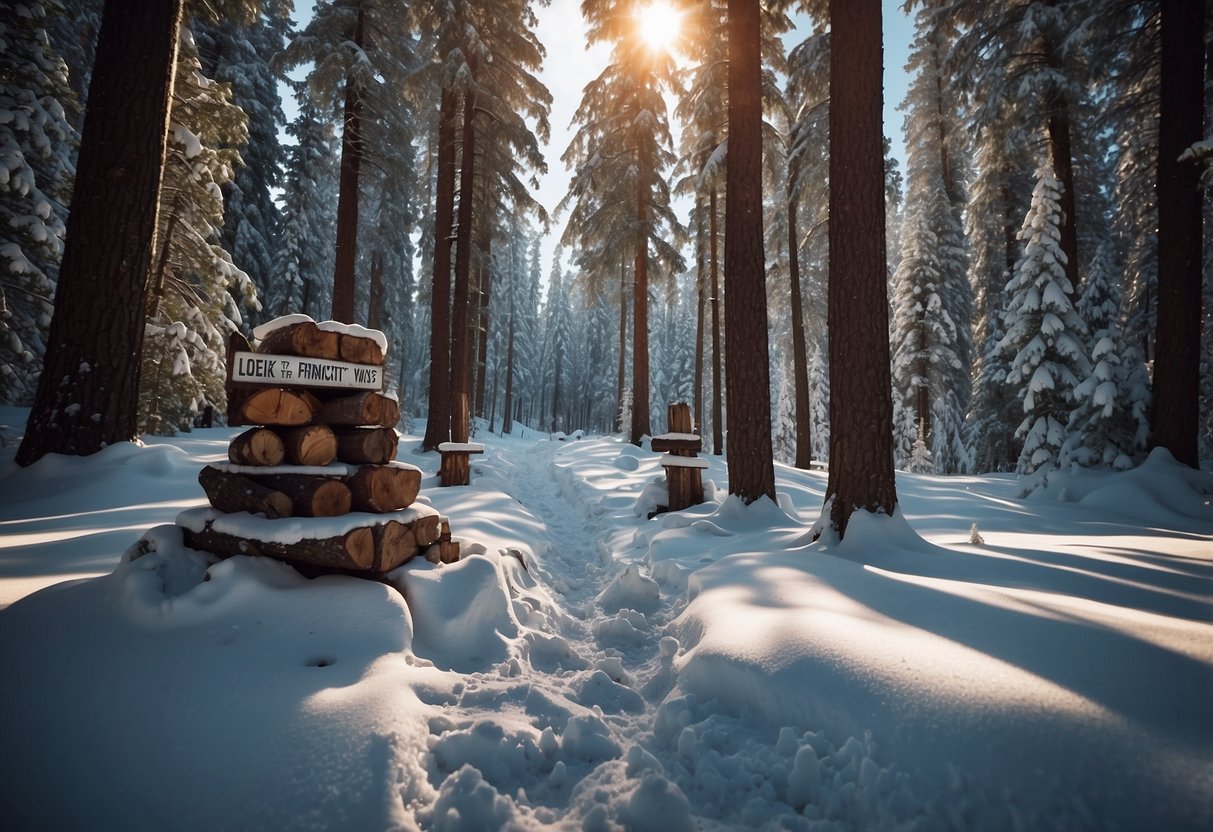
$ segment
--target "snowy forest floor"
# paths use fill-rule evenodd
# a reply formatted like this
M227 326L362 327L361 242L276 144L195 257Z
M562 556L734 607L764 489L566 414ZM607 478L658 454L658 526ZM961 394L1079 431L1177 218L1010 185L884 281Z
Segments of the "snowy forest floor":
M423 468L422 498L449 517L465 559L454 565L408 564L385 585L338 576L308 581L283 564L258 558L217 559L184 548L172 521L180 511L203 503L196 471L223 457L235 429L214 429L109 449L89 459L51 457L21 471L11 462L25 413L8 408L0 418L0 677L0 818L6 828L495 829L555 826L590 829L1202 829L1213 824L1213 479L1157 454L1135 472L1071 474L1026 500L1016 476L941 477L898 474L899 517L856 517L845 541L809 540L826 485L826 473L777 468L779 506L726 499L723 460L711 457L707 504L648 519L661 494L660 456L609 437L560 442L526 429L520 436L477 435L487 446L470 488L438 488L436 454L419 454L415 435L403 438L399 459ZM131 559L141 535L151 552ZM974 522L984 542L969 543Z

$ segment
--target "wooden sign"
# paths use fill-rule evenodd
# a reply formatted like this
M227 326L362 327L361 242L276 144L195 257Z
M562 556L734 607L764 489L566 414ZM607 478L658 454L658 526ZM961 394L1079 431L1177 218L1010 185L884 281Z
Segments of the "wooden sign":
M381 390L383 385L383 366L358 364L343 361L288 355L270 355L237 350L232 357L229 381L241 384L341 388L360 390Z

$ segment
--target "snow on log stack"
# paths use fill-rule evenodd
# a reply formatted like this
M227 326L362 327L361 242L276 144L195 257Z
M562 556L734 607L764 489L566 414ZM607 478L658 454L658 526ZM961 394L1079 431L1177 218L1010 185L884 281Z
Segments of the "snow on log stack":
M333 322L317 323L304 315L289 315L255 328L256 350L237 332L228 346L228 424L249 427L229 444L228 462L209 465L198 475L211 507L188 510L177 518L189 547L222 555L262 555L317 567L379 576L420 555L435 561L449 562L459 559L458 544L451 542L448 522L429 506L415 503L420 489L421 470L396 461L398 402L383 392L386 341L380 332Z
M694 433L689 405L685 403L671 403L668 407L668 433L653 437L650 446L653 451L664 453L661 463L665 470L668 490L668 507L658 507L658 511L678 511L704 502L702 470L708 467L707 460L698 458L697 454L701 449L701 437Z

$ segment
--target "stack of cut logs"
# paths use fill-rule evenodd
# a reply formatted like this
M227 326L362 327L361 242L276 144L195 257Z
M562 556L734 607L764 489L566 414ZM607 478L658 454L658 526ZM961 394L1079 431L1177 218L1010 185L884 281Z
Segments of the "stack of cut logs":
M420 490L421 470L396 461L398 403L382 392L384 351L379 333L341 325L318 324L303 316L288 316L256 330L263 336L255 351L240 334L233 335L228 354L228 421L231 426L252 425L229 444L228 463L208 465L198 477L212 508L185 512L179 519L188 547L223 555L263 555L323 569L381 576L420 554L433 561L450 562L459 559L458 544L451 541L448 521L427 505L414 503Z

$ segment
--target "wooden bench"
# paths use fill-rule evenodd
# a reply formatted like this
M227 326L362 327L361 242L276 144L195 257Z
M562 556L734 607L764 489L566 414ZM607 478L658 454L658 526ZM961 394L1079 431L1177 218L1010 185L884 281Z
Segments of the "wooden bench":
M484 453L484 445L476 443L443 442L437 447L441 457L441 461L439 473L441 487L470 485L470 455Z
M702 470L708 467L708 461L698 458L697 454L702 448L702 438L693 432L689 406L684 403L671 403L668 409L668 421L670 432L651 438L651 450L664 453L661 463L666 473L668 496L668 505L658 510L677 511L702 503L704 499L702 479Z

